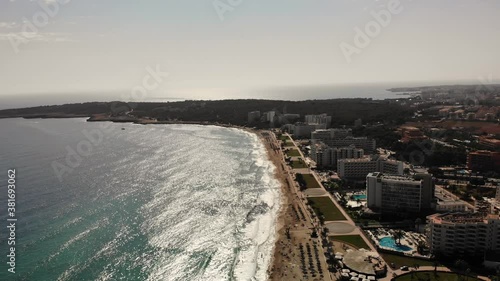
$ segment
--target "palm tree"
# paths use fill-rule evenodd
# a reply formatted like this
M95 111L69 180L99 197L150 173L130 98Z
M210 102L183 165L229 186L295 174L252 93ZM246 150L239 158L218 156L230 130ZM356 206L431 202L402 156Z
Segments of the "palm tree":
M400 230L395 230L393 234L393 237L396 243L397 244L401 244L401 238L405 237L404 236L403 232Z
M426 242L420 241L418 241L417 250L417 251L419 254L423 254L423 253L425 250L427 246L425 243Z

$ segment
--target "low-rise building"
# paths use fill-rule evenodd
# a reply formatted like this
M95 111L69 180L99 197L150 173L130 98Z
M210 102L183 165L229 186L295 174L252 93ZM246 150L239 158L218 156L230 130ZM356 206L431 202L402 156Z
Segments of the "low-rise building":
M411 176L405 176L385 175L382 173L376 172L368 174L366 178L367 206L373 211L383 213L418 213L431 210L434 194L434 183L430 174L418 174Z
M470 170L484 172L491 171L495 171L500 172L500 152L496 152L486 151L482 150L482 151L469 152L467 159L467 168Z
M435 189L435 204L434 208L436 212L441 213L458 212L462 212L471 211L472 209L469 204L448 192L444 191L443 187Z
M499 149L500 147L500 140L486 137L481 137L479 140L479 144L488 149Z
M486 113L485 115L485 119L486 121L490 121L494 120L495 116L493 113Z
M500 251L500 220L499 215L495 214L473 213L450 213L446 214L435 214L427 217L428 226L427 233L431 252L436 255L453 256L463 256L483 258L486 253L492 251L496 252Z
M437 200L435 208L436 212L440 213L459 212L464 212L470 210L465 202L455 201L447 201Z
M427 138L420 129L410 126L405 126L400 128L401 134L402 136L401 141L405 143L406 143L414 141L419 141L426 140Z
M468 112L470 113L467 113L466 118L468 120L475 120L476 118L476 114L472 112Z

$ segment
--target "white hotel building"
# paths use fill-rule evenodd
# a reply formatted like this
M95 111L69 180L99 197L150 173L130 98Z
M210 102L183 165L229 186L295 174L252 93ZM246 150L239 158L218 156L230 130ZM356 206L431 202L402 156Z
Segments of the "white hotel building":
M402 212L413 213L417 213L431 209L434 196L434 183L430 174L419 174L412 176L403 176L385 175L378 172L371 173L366 177L367 199L367 206L375 212L386 213Z
M316 141L320 141L331 147L348 147L352 145L359 149L363 149L367 153L374 153L376 149L376 142L374 139L370 139L366 137L353 137L351 129L334 128L332 129L317 130L311 133L311 139Z
M321 142L319 143L313 143L311 146L311 158L315 161L318 168L329 167L327 168L337 169L337 161L341 159L353 159L362 158L364 155L364 149L359 149L353 146L348 147L334 148L328 146Z
M454 256L458 255L463 256L473 256L482 258L486 252L492 251L495 252L500 252L500 218L498 214L470 213L449 213L447 214L435 214L427 217L428 224L427 233L431 252L435 254L441 254L445 256Z
M377 159L367 158L360 158L358 159L341 159L337 161L337 167L338 173L341 178L352 179L365 179L368 174L375 172L380 172L386 174L399 175L403 175L404 171L404 163L400 161L390 160L381 158Z

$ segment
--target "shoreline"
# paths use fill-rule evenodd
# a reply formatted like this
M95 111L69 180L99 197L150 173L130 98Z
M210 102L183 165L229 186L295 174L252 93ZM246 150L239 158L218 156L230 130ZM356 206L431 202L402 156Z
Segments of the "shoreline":
M282 202L281 207L276 223L276 238L273 250L271 261L268 268L268 281L304 281L323 280L328 281L332 280L328 270L328 266L322 258L314 258L313 253L321 256L323 251L322 242L315 233L316 226L314 220L312 219L303 194L298 188L293 177L295 171L289 167L285 161L285 156L281 148L281 143L273 132L268 130L252 130L257 133L264 144L268 153L268 158L276 166L275 175L276 179L281 183ZM309 258L304 255L306 250L312 255ZM319 268L318 264L322 264L322 268Z
M269 263L266 270L267 276L267 280L277 281L288 280L303 280L298 266L299 260L299 246L311 243L312 224L307 220L297 218L296 211L307 212L301 206L299 197L294 192L293 180L286 169L287 165L283 158L281 148L272 131L252 128L235 125L209 122L158 121L140 122L145 120L114 120L106 119L92 120L88 117L86 122L97 122L130 123L144 125L194 125L215 126L243 130L249 133L255 134L266 150L267 159L272 162L275 167L274 173L274 178L280 182L280 205L275 225L275 242L274 240ZM71 117L40 117L30 118L20 117L24 119L39 119L86 118L82 116L75 116Z
M261 142L265 147L268 160L273 163L275 167L274 174L275 179L280 182L280 206L277 218L275 224L275 239L274 244L272 250L270 262L269 262L267 271L268 279L266 280L273 280L272 275L275 268L279 265L277 257L278 253L277 248L279 242L285 240L285 227L287 224L286 215L287 207L289 203L289 200L287 196L286 184L286 179L283 177L284 173L282 165L285 164L280 158L280 156L275 154L278 153L272 148L270 143L265 138L262 134L263 130L246 129L249 131L256 134Z
M28 120L37 119L86 119L85 122L102 122L121 123L125 123L141 125L194 125L211 126L215 126L227 128L234 128L248 131L249 132L257 134L259 137L259 130L251 127L247 127L238 125L206 121L184 121L180 120L164 121L159 121L147 119L135 119L107 118L103 118L93 119L87 115L38 115L36 116L20 116L0 117L0 120L5 119L15 119L19 118Z

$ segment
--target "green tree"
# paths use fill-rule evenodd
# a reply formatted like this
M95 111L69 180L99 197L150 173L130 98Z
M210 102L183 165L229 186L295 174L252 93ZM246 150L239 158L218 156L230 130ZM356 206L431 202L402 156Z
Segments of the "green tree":
M395 230L393 234L393 237L396 243L397 244L401 244L401 240L404 236L404 234L402 230Z

